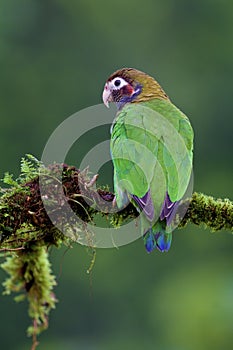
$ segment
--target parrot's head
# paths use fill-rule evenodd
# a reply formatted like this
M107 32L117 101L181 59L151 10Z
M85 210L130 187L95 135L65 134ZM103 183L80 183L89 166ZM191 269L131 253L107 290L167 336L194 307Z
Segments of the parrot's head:
M102 96L104 104L109 108L109 102L115 102L119 110L121 108L127 103L133 102L131 103L146 101L153 99L153 98L168 99L168 97L159 84L155 79L141 71L131 68L123 68L115 72L107 79Z

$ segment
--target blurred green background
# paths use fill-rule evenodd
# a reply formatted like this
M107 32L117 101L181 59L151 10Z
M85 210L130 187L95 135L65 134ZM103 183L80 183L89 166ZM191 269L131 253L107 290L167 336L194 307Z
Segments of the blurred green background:
M53 130L68 116L81 109L101 102L101 95L105 79L115 70L124 66L131 66L142 70L157 78L174 103L189 116L195 131L195 157L194 170L195 190L216 196L233 198L232 159L233 96L232 92L233 70L233 2L226 0L219 1L209 0L155 0L135 1L43 0L2 0L0 14L0 62L1 68L0 91L0 116L1 178L6 170L18 174L20 158L27 152L40 158L45 144ZM91 278L86 272L91 259L85 247L75 246L70 250L52 251L53 268L58 277L57 296L60 302L51 315L49 330L40 336L40 350L106 350L124 349L195 350L207 350L232 349L233 339L233 236L226 232L214 233L190 225L184 230L176 231L172 247L168 254L154 253L150 255L146 253L141 240L119 249L98 250L96 263ZM26 303L15 304L11 297L0 296L0 333L2 349L25 350L30 348L30 339L26 339L25 330L29 322ZM6 275L1 271L0 275L2 282ZM72 162L78 162L78 153ZM88 138L83 142L88 144Z

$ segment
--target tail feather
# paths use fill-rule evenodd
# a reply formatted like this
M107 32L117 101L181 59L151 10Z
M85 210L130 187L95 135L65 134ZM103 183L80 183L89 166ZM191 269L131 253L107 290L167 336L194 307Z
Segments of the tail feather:
M158 221L155 225L146 232L143 237L145 246L148 253L152 252L155 248L162 252L166 252L170 249L172 238L172 233L167 233L165 229L165 223L160 221Z
M156 246L156 242L155 237L152 231L152 229L151 229L145 233L143 239L144 237L144 244L146 249L148 253L150 253L154 250Z
M162 233L160 232L155 235L156 237L156 241L157 249L158 249L162 252L167 252L170 248L172 240L172 233Z

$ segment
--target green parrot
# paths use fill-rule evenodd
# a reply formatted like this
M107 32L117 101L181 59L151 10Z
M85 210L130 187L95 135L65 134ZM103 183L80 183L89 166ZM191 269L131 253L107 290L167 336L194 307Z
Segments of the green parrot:
M179 209L179 205L189 186L192 170L193 148L193 130L187 117L174 105L156 80L143 72L132 68L124 68L116 71L107 79L103 92L103 102L108 107L110 102L115 102L118 111L111 128L110 150L114 168L114 183L115 201L118 208L123 208L129 201L133 203L140 213L142 235L146 249L149 253L156 248L162 252L170 250L176 215Z

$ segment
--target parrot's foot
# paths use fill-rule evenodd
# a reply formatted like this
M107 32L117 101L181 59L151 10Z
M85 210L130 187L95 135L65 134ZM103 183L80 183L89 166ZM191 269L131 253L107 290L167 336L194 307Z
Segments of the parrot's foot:
M115 208L117 206L116 197L115 195L112 202L112 207Z
M95 174L89 182L84 184L85 189L92 187L96 182L99 175L97 174Z

